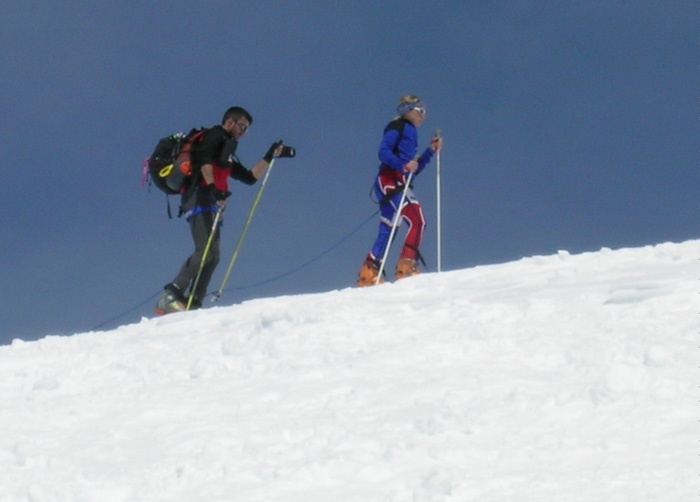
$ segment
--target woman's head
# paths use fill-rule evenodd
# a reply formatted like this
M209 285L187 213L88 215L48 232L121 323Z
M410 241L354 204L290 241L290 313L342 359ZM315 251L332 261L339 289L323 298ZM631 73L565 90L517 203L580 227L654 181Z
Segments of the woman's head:
M425 118L426 112L426 107L416 95L406 95L401 98L397 107L397 111L399 115L407 120L417 127L421 125Z

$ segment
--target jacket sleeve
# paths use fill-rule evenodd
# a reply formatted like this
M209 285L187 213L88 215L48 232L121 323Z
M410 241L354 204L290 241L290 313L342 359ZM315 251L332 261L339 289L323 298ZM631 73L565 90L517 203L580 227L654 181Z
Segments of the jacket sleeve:
M408 161L403 159L395 154L394 152L398 150L398 144L400 137L399 131L395 129L390 129L385 132L380 145L378 155L381 163L396 171L402 172L405 165Z
M252 172L245 167L239 162L233 161L231 164L230 173L230 177L248 185L252 185L256 183L257 179L253 176Z
M424 152L420 156L418 159L418 163L419 165L416 171L416 175L420 173L426 166L432 158L434 154L433 150L427 147Z

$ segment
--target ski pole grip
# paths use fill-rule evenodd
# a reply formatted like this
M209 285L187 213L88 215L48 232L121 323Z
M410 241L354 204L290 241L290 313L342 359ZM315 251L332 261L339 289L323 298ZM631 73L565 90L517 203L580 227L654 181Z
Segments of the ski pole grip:
M431 141L431 147L432 149L434 143L436 145L434 149L434 151L438 152L439 150L437 147L438 140L442 139L441 138L441 130L439 129L437 129L435 133L434 137Z

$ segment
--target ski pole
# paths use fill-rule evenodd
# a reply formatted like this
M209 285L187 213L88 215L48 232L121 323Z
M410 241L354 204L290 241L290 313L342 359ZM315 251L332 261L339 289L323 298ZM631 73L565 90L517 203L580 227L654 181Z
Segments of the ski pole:
M216 302L220 297L226 284L242 245L244 239L253 217L273 167L275 159L273 158L264 177L255 199L251 208L246 222L240 236L219 290L214 293L211 301Z
M186 311L190 310L194 298L194 294L202 273L210 247L214 237L215 232L223 210L223 207L219 207L217 210L209 237L206 244L200 263L199 269L192 286L186 307Z
M406 198L409 187L414 173L410 172L409 176L405 183L404 189L393 221L383 258L381 262L376 281L376 285L380 284L381 279L385 264L388 257L390 247L400 219L403 204Z
M437 273L441 272L441 242L442 238L441 233L441 174L440 153L440 149L437 150L436 165L436 188L437 192L436 196L437 214L437 220L436 224L437 230ZM438 128L435 135L436 138L440 138L441 132Z

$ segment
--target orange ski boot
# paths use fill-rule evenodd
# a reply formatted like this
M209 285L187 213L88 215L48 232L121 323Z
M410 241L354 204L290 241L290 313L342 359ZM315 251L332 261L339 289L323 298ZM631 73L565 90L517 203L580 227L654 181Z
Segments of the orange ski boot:
M409 277L420 274L418 267L417 261L412 259L406 258L401 258L396 266L395 277L396 280L400 280Z
M377 284L377 279L379 271L379 264L375 261L367 258L358 274L357 287L364 287L373 286ZM381 277L378 283L381 284L385 281Z

